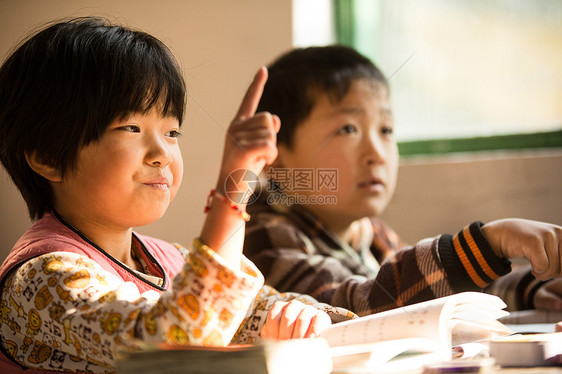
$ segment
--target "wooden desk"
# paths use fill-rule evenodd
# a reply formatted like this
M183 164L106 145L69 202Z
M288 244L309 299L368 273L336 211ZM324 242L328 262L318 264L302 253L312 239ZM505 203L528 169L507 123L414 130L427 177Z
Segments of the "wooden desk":
M562 367L538 367L534 368L503 368L492 372L492 373L511 374L509 373L516 374L558 374L562 373Z
M536 367L534 368L492 368L486 369L480 372L482 374L562 374L562 367ZM424 374L423 369L417 370L403 371L391 372L383 372L386 374ZM369 374L369 372L355 371L347 373L348 372L334 372L331 374ZM455 373L461 373L460 371ZM375 371L374 374L378 374Z

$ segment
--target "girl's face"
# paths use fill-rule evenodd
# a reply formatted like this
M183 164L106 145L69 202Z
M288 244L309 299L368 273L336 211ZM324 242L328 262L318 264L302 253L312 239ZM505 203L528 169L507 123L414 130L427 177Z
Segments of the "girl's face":
M145 225L155 221L163 215L178 189L181 182L183 171L183 164L178 143L179 124L176 118L170 117L163 118L155 109L145 114L134 114L124 120L112 123L98 141L91 143L80 150L77 156L76 169L68 172L60 182L53 183L55 209L78 228L94 226L118 230Z

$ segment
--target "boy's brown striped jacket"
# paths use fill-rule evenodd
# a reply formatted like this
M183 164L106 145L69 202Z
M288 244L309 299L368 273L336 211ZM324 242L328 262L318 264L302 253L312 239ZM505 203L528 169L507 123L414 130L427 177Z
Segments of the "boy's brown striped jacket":
M463 291L480 290L496 294L505 300L510 310L531 309L534 292L542 284L531 275L528 269L512 271L510 261L496 257L481 230L482 222L472 223L455 235L445 235L423 240L414 245L405 245L388 225L377 219L369 220L373 229L373 239L370 244L358 250L345 243L341 243L309 212L301 206L293 205L268 204L267 200L270 195L262 190L259 198L246 207L252 219L247 223L244 254L257 265L264 275L267 284L282 292L289 291L311 295L319 301L348 309L360 315L365 315Z

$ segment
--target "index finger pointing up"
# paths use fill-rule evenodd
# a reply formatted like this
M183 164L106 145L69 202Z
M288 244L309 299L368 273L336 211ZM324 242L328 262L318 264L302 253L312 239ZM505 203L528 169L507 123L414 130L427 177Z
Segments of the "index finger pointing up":
M267 80L268 74L266 67L262 66L257 72L244 97L234 120L243 120L252 117L255 113L262 95L265 84Z

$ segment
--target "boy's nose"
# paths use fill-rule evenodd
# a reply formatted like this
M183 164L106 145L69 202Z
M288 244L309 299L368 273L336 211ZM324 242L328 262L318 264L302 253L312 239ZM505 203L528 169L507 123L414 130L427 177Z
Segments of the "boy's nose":
M384 160L384 153L382 145L378 137L374 136L370 136L364 141L363 150L363 158L364 162L368 165L372 165L380 162Z

